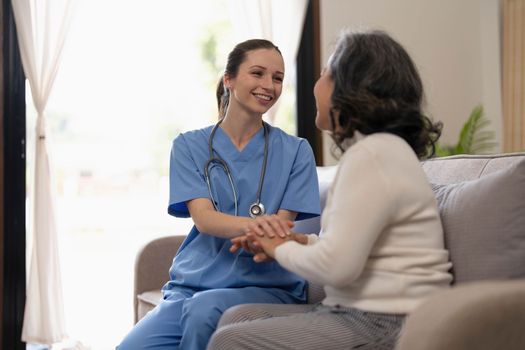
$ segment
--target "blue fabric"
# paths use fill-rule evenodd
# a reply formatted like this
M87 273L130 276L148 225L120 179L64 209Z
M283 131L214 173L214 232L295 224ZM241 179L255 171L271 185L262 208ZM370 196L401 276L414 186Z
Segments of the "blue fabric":
M307 141L287 134L277 128L269 126L269 151L267 168L261 195L261 201L265 206L268 213L276 213L278 209L287 209L298 213L297 221L320 215L318 182L313 153ZM204 167L209 157L208 141L213 126L181 134L173 141L170 164L170 195L168 213L178 217L189 217L186 201L197 198L210 198L204 176ZM239 215L248 216L249 206L255 201L264 154L264 132L262 127L240 153L222 129L218 127L213 142L214 154L223 159L229 166L237 191L239 206ZM233 214L234 208L232 191L227 177L221 169L212 167L211 174L215 198L219 203L220 211Z
M303 303L306 299L306 281L298 276L285 270L277 262L254 263L251 255L243 251L233 254L228 251L232 244L228 240L201 233L194 226L178 251L169 272L170 280L163 288L165 300L132 330L122 344L122 348L144 349L154 345L160 349L173 348L180 342L182 349L204 349L223 311L229 306L251 302L276 303ZM308 143L303 139L288 135L279 129L270 126L267 167L261 197L267 214L277 213L280 208L298 212L297 221L320 215L320 205L317 175L313 153ZM208 142L212 126L182 134L173 141L170 165L170 197L168 209L169 214L179 217L189 217L186 201L198 198L210 198L204 175L204 167L209 158ZM213 142L214 152L228 164L237 194L239 215L247 217L250 204L255 203L263 160L265 139L263 128L253 137L240 153L222 129L218 127ZM210 167L210 174L214 196L219 211L233 215L235 211L232 189L228 178L220 167ZM205 302L192 302L205 297Z
M233 254L228 251L231 245L229 240L200 233L194 226L176 255L170 271L170 280L163 289L169 290L177 286L183 286L203 289L253 286L283 288L300 298L304 298L305 280L285 270L276 262L260 264L253 262L251 255L243 251ZM265 205L268 214L276 213L280 208L298 212L298 220L320 215L320 204L317 175L312 151L308 143L303 139L288 135L277 128L269 127L269 150L267 168L260 201ZM204 178L204 166L209 158L208 141L212 126L179 135L175 140L172 147L170 173L170 204L168 210L170 214L184 217L189 215L185 202L197 198L210 198ZM240 153L222 129L218 128L213 141L214 151L228 164L237 190L240 215L247 216L249 205L255 201L264 153L264 132L262 127ZM214 196L221 211L234 214L233 194L227 176L221 174L222 170L214 169L216 176L212 176Z
M188 350L205 349L209 339L214 331L221 315L229 307L246 303L298 303L299 301L291 294L279 289L259 288L255 287L219 289L200 291L180 287L164 294L164 301L137 323L137 324L117 348L121 350L153 349L160 350L175 350L179 349Z

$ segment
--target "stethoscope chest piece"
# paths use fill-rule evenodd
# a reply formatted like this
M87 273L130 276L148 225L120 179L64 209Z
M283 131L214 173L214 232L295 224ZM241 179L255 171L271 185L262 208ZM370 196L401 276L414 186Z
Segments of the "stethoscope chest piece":
M261 216L265 214L265 209L263 204L261 203L257 203L257 202L250 205L249 212L250 217L255 218L259 216Z

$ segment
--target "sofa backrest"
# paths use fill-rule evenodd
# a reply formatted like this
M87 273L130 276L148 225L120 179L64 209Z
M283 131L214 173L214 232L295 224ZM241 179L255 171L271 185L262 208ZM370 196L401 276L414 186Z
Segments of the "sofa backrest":
M422 165L430 183L445 184L451 184L476 179L492 173L499 170L509 167L525 158L525 152L520 153L515 153L491 155L463 155L431 159L423 162Z
M323 210L330 187L333 180L335 176L337 170L337 166L322 166L317 168L317 173L318 177L320 194L321 206L321 210ZM295 232L306 233L320 233L320 216L296 222L294 229Z
M455 284L483 280L525 278L525 153L478 156L459 156L429 160L423 163L423 167L431 184L436 197L445 235L445 245L449 252Z

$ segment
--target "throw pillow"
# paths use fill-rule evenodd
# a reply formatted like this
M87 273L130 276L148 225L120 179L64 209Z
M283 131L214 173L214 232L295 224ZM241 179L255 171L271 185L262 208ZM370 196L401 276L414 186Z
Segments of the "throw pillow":
M525 159L512 166L478 179L455 184L443 185L433 185L444 229L446 246L449 250L452 263L455 283L477 280L515 278L525 278Z

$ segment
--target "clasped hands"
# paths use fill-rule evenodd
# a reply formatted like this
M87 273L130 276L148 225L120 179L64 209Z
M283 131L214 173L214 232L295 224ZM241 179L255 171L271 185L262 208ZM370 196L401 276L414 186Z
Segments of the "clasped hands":
M283 219L277 215L265 215L256 218L250 222L245 230L245 234L231 239L232 245L229 252L236 253L240 248L252 254L254 262L264 262L269 261L275 258L275 249L280 245L289 240L294 240L303 243L304 239L301 239L303 235L299 235L291 231L294 225L292 221Z

